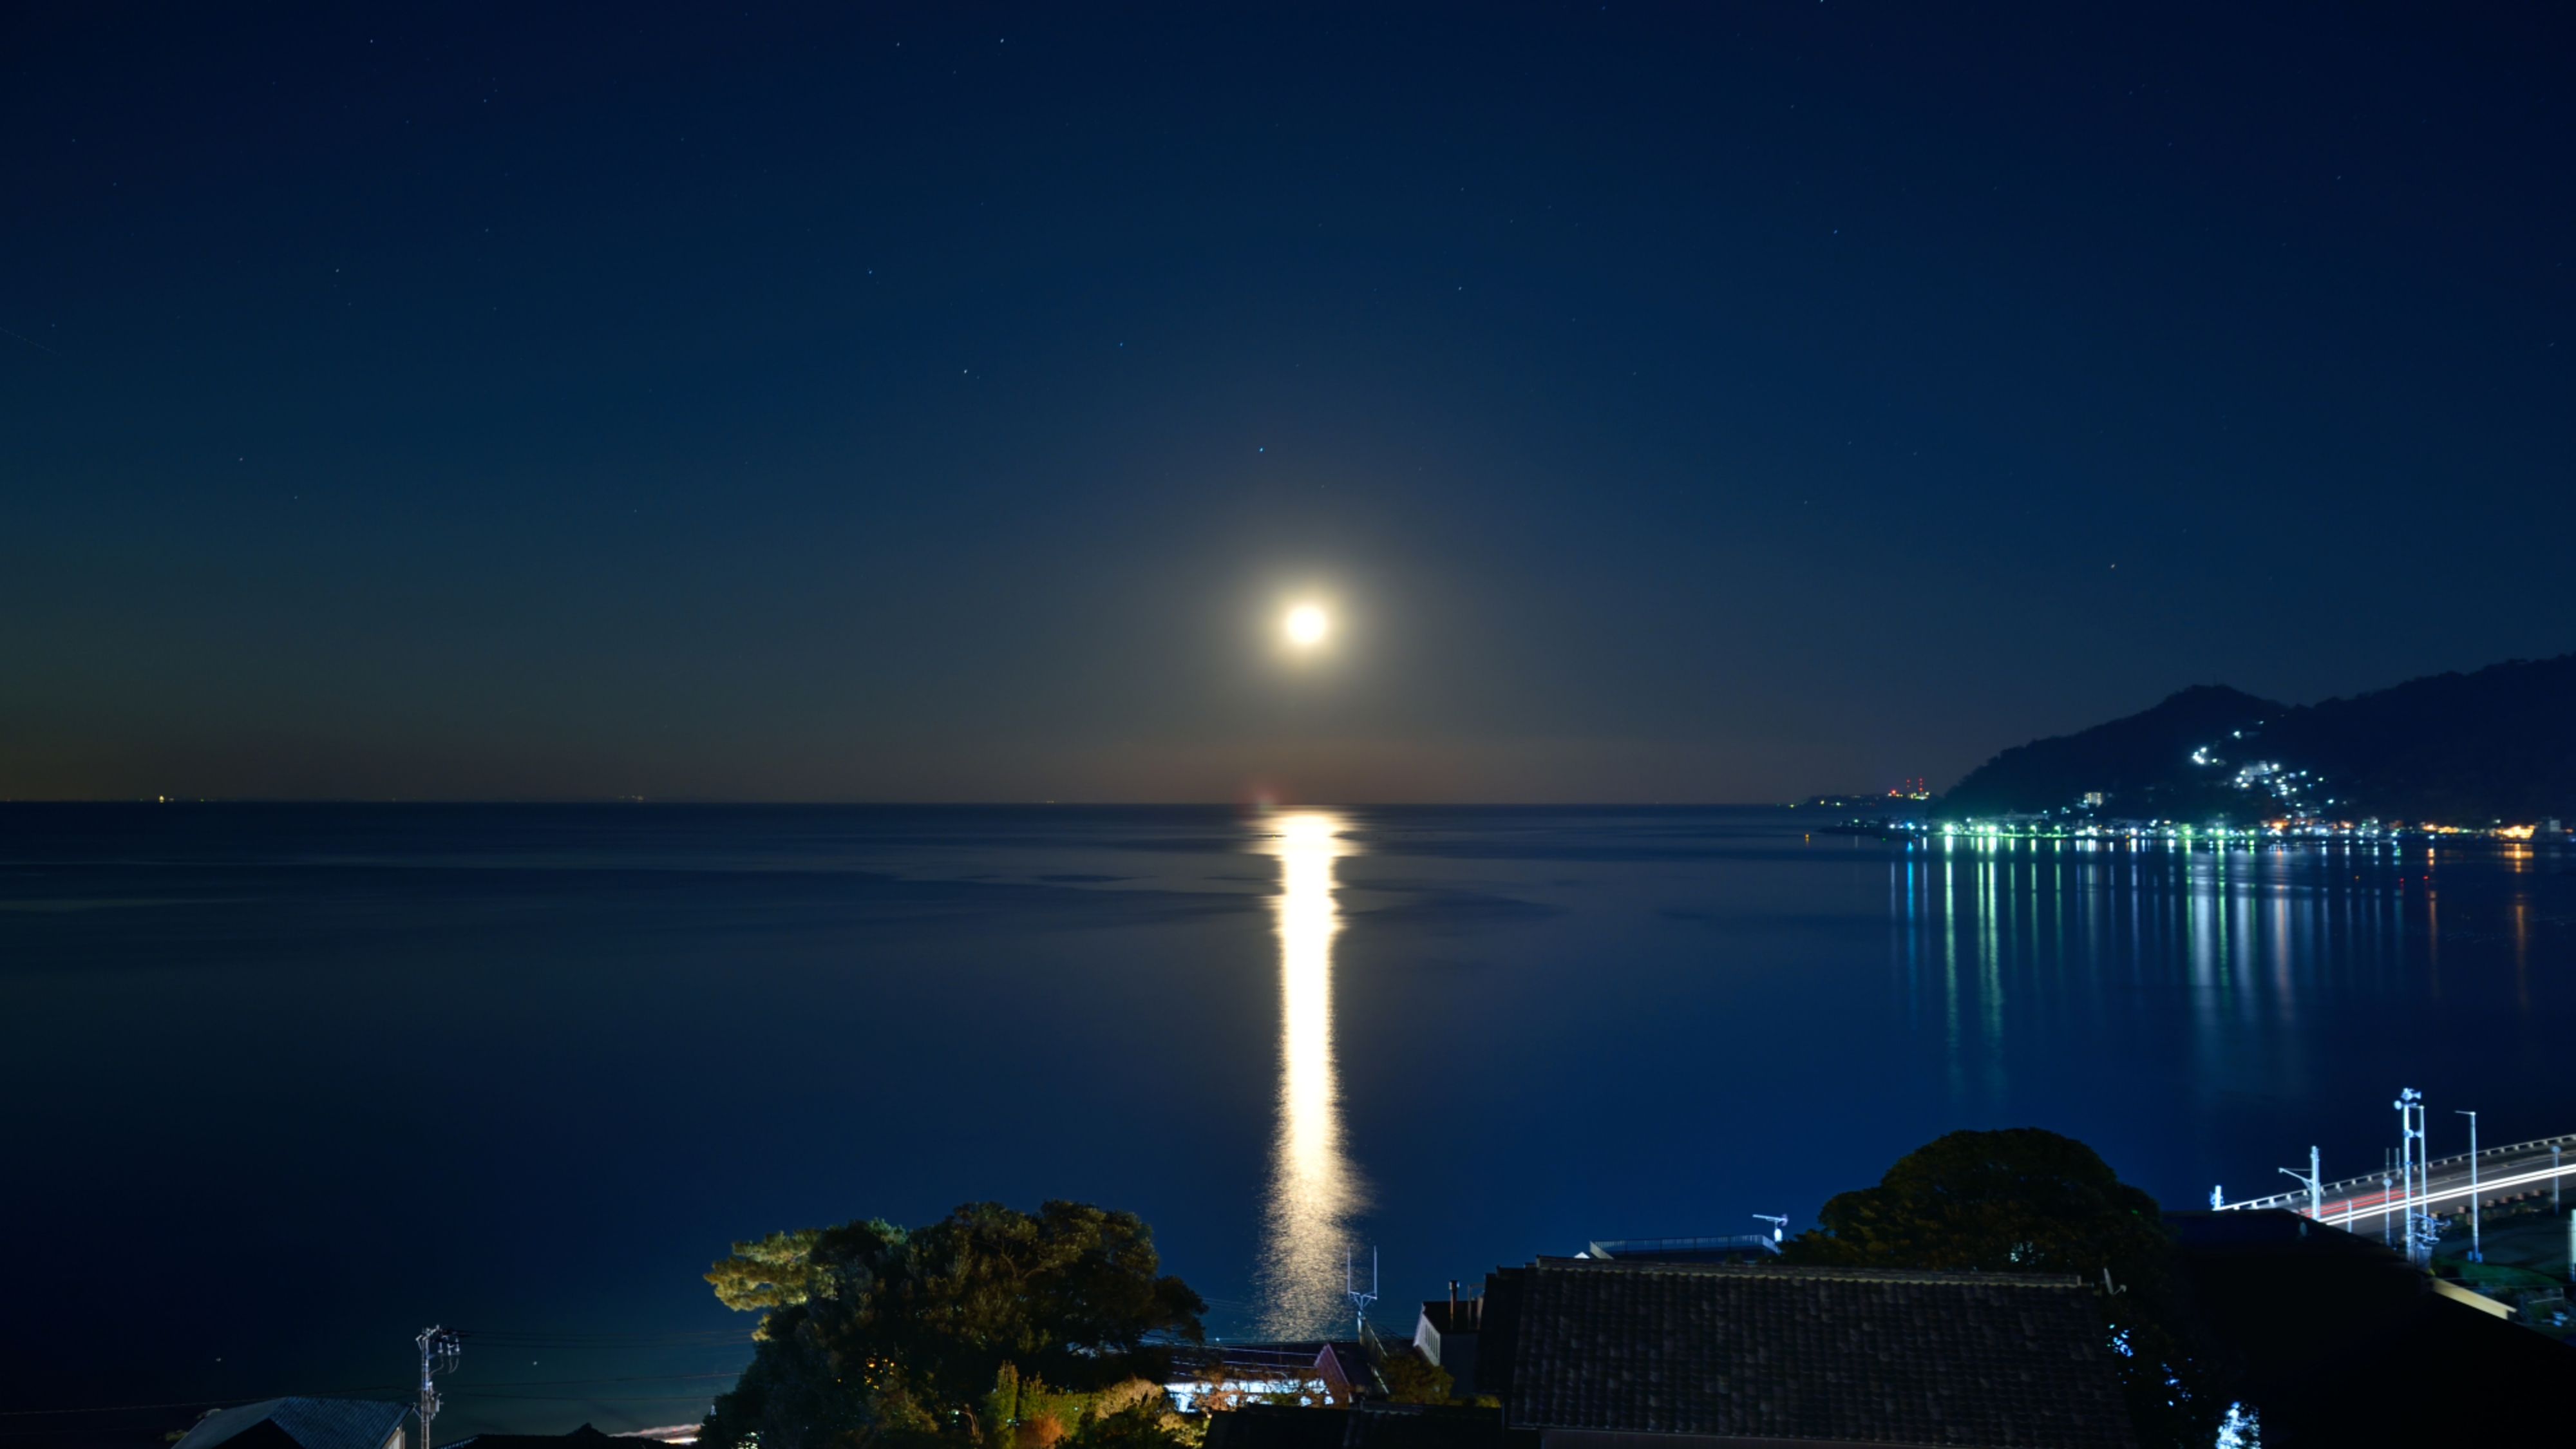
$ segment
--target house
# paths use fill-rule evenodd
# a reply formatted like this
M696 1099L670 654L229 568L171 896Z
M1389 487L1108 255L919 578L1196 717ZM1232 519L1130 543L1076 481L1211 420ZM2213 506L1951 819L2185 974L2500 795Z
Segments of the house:
M1334 1402L1347 1404L1378 1388L1375 1372L1365 1345L1357 1340L1323 1342L1312 1364L1312 1370Z
M1592 1241L1578 1258L1635 1262L1762 1262L1777 1258L1781 1251L1777 1235L1754 1234L1707 1237Z
M1210 1418L1206 1449L1537 1449L1529 1436L1512 1436L1503 1429L1499 1412L1490 1408L1361 1403L1343 1407L1306 1408L1254 1403Z
M1413 1340L1414 1349L1428 1362L1450 1373L1454 1391L1464 1394L1472 1391L1482 1305L1481 1298L1460 1299L1457 1282L1451 1281L1448 1299L1423 1302Z
M1481 1309L1475 1391L1500 1398L1506 1433L1534 1435L1537 1449L1851 1449L1864 1445L2012 1446L2016 1449L2132 1449L2136 1443L2093 1287L2074 1277L1821 1268L1782 1265L1543 1258L1489 1275Z
M1276 1395L1303 1396L1342 1405L1380 1390L1366 1344L1354 1341L1220 1343L1189 1347L1174 1355L1178 1377L1164 1387L1183 1412L1196 1411L1201 1397L1215 1390L1223 1400Z
M640 1449L641 1436L631 1437L611 1436L585 1423L574 1430L558 1435L509 1434L497 1433L479 1434L437 1446L437 1449Z
M1459 1297L1458 1282L1451 1281L1448 1299L1423 1302L1412 1343L1424 1360L1450 1373L1457 1393L1472 1394L1476 1375L1476 1347L1481 1323L1482 1299ZM1745 1234L1678 1238L1594 1240L1577 1258L1631 1262L1764 1262L1778 1258L1780 1251L1777 1235Z
M368 1449L406 1449L406 1432L414 1407L404 1402L319 1398L284 1397L218 1410L204 1416L179 1439L173 1449Z

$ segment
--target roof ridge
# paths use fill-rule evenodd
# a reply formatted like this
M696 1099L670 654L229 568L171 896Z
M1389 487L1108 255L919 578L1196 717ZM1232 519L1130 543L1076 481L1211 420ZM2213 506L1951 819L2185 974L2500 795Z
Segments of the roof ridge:
M2080 1275L1949 1270L1909 1269L1779 1263L1700 1263L1554 1257L1540 1257L1532 1266L1540 1270L1733 1277L1754 1279L1833 1278L1867 1281L1942 1283L1973 1282L2015 1287L2082 1288L2090 1282Z

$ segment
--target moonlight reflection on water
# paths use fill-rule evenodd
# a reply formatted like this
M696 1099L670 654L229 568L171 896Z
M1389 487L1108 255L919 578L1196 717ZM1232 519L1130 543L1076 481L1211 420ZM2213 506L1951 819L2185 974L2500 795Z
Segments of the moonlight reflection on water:
M1341 1311L1342 1273L1349 1217L1359 1205L1359 1184L1345 1156L1333 1038L1332 950L1340 922L1335 897L1335 859L1348 852L1341 817L1317 811L1280 816L1266 848L1280 860L1281 888L1275 900L1281 983L1280 1088L1263 1254L1261 1328L1270 1337L1294 1339L1326 1334Z

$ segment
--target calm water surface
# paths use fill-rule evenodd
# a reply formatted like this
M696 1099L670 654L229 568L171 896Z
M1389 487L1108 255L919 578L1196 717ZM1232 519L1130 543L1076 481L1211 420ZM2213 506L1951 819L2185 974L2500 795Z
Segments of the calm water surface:
M1799 811L1362 809L1250 815L1220 810L0 806L0 1060L13 1353L0 1360L0 1409L401 1388L411 1334L433 1320L476 1330L439 1432L688 1421L745 1357L744 1331L696 1276L735 1238L862 1215L924 1221L967 1199L1089 1198L1142 1212L1225 1336L1318 1332L1341 1313L1345 1252L1382 1252L1385 1324L1456 1279L1602 1237L1749 1232L1755 1213L1811 1214L1919 1142L1953 1127L2038 1124L2080 1136L2169 1204L2275 1188L2315 1142L2332 1177L2378 1163L2401 1085L2431 1096L2437 1154L2465 1147L2462 1107L2498 1142L2576 1129L2573 860L2552 848L2171 850L1931 848L1806 833Z

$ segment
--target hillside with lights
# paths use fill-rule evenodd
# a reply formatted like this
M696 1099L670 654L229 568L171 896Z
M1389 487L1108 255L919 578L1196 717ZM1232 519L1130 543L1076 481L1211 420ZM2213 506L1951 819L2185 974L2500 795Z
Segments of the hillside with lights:
M1966 776L1942 798L1942 813L1956 819L2040 814L2054 818L2156 819L2244 825L2266 820L2375 821L2480 828L2576 820L2576 654L2416 678L2382 690L2300 706L2283 705L2224 686L2188 687L2137 715L2007 749Z

